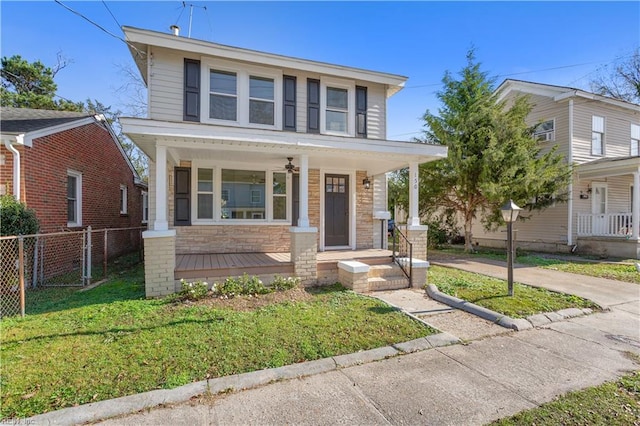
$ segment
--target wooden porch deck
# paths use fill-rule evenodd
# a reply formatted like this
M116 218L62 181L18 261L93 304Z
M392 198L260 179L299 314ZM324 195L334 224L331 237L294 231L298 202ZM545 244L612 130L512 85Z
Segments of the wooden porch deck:
M293 264L290 259L290 253L235 253L213 254L180 254L176 255L175 279L201 279L205 277L216 277L237 276L246 273L250 275L283 274L294 274ZM318 252L317 257L319 271L332 269L336 268L337 262L344 260L357 260L371 265L376 264L383 264L391 262L392 251L380 249L369 249L365 250L341 250Z

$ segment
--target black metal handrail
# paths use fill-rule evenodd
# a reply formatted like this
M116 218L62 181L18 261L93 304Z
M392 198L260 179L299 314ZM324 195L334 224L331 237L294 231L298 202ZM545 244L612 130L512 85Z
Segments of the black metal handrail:
M413 246L405 234L400 231L400 230L395 223L392 230L392 259L400 268L404 274L409 280L409 286L412 287L412 261L413 257L412 254Z

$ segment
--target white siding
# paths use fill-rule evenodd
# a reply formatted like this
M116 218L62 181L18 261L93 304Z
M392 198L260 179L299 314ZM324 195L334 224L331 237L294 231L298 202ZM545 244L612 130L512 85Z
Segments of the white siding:
M149 83L150 102L149 109L149 117L156 120L173 121L183 121L184 71L184 56L179 52L158 48L152 50L153 58ZM369 83L365 81L354 81L355 85L367 87L368 106L367 117L367 130L368 138L375 139L386 139L386 89L384 85ZM296 126L298 132L306 132L307 122L307 78L320 79L325 76L304 72L293 69L282 69L283 74L297 77ZM204 59L198 57L186 56L195 59ZM328 76L335 78L340 78L340 76ZM207 96L203 91L202 96Z
M518 221L514 226L515 237L518 241L550 243L567 243L567 204L563 203L539 212L529 212L525 210L520 214L531 218L523 222ZM473 231L473 238L480 238L493 239L503 241L507 240L504 226L493 232L486 232L478 219L474 222Z
M150 96L149 117L156 120L177 121L183 121L184 71L184 56L167 49L154 48L152 52L153 57L152 61L151 72L149 79L149 92Z
M604 117L604 141L606 157L624 157L630 155L630 132L631 124L640 124L640 113L590 100L581 99L575 101L574 112L574 161L579 164L595 160L603 157L591 155L592 117L597 116Z

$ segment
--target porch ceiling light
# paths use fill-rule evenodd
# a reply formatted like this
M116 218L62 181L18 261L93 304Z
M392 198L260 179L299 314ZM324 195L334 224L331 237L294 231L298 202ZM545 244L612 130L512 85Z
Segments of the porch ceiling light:
M289 172L287 173L293 173L295 168L295 167L292 163L293 157L287 157L288 162L289 163L285 165L285 169Z
M519 213L522 209L515 204L512 199L507 202L500 208L503 219L506 223L512 223L516 221Z
M366 190L369 190L371 185L371 182L368 177L365 177L364 181L363 179L363 185Z

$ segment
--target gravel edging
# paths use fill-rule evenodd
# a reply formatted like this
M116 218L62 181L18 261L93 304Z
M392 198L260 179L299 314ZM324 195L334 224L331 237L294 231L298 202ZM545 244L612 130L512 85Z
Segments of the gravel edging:
M593 311L588 308L582 309L574 308L570 308L552 312L532 315L526 318L515 318L515 319L450 295L440 292L435 285L429 284L426 289L428 295L434 300L475 315L509 329L519 331L541 326L554 322L585 315L590 315Z

